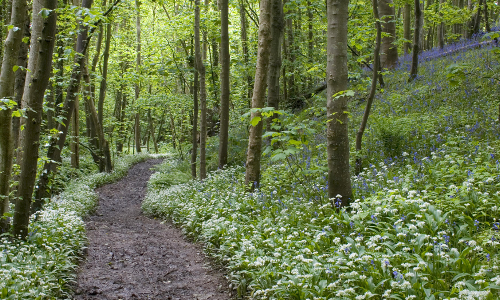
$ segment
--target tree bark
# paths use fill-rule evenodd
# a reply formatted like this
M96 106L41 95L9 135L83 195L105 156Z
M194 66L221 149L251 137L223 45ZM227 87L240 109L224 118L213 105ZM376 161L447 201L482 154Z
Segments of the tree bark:
M21 170L14 216L14 227L13 232L15 236L19 236L23 239L27 237L30 212L30 208L37 169L39 150L43 96L49 80L52 63L52 56L54 47L57 16L55 12L57 5L57 0L33 0L33 18L32 35L28 68L31 72L26 81L23 99L24 107L26 107L26 119L25 128L22 132L22 151ZM40 13L43 7L49 11L48 16L44 19Z
M350 178L349 155L348 120L347 105L347 97L341 94L347 90L348 77L347 58L347 33L348 11L348 1L342 0L327 0L327 17L328 21L327 40L327 68L326 72L327 82L327 112L328 116L327 131L328 179L328 195L333 206L340 207L348 206L352 198L352 190Z
M137 44L136 53L136 72L138 76L140 72L141 62L141 38L140 36L141 32L140 9L140 4L139 0L135 0L136 8L136 40ZM140 128L140 114L138 107L135 116L135 142L136 152L139 153L141 152L141 144L140 135L141 137ZM140 85L137 81L135 84L135 101L137 104L140 93Z
M258 49L256 69L253 94L252 99L252 110L263 108L267 83L267 77L270 53L271 33L271 0L260 0L260 9L258 39ZM262 116L260 111L253 111L251 114L251 119L260 118L260 121L254 126L250 126L249 140L247 154L245 180L246 187L251 191L259 186L260 176L260 166L262 139L263 123Z
M279 82L281 67L281 44L284 24L283 13L283 7L282 0L271 0L271 37L269 61L268 82L267 81L268 89L267 103L269 107L274 107L276 110L279 109L280 87ZM271 124L272 120L278 116L276 115L269 119L269 124Z
M476 34L479 33L482 14L481 11L483 2L482 4L482 1L484 0L479 0L477 10L477 12L474 19L474 23L472 31L472 34Z
M94 100L91 96L90 77L87 66L83 66L83 77L88 86L87 98L85 96L85 102L89 110L91 119L96 133L98 138L99 152L99 166L100 172L111 172L113 168L109 145L108 141L105 139L104 130L98 119L98 113L96 112Z
M421 12L419 0L415 0L415 24L413 44L412 62L409 80L409 82L413 81L417 76L418 72L418 61L420 38L420 33L422 24L421 21L421 17L422 13Z
M74 116L72 120L72 126L73 134L70 146L71 148L71 164L72 168L79 169L79 100L78 95L75 99L74 112Z
M404 25L403 23L404 31L404 36L405 40L409 40L408 41L404 43L404 54L408 54L411 47L411 41L410 43L411 37L411 5L407 2L404 7Z
M372 0L374 17L377 31L376 40L376 45L374 51L374 63L372 80L370 92L367 101L364 113L361 124L356 136L356 151L358 152L358 156L356 159L356 174L359 174L362 170L362 159L359 153L362 148L362 139L366 126L375 94L376 90L378 74L379 66L379 61L381 42L381 36L382 28L379 20L378 9L377 4L378 0Z
M206 93L205 72L205 68L200 47L200 31L199 20L200 16L199 7L199 0L195 0L195 35L194 39L195 47L195 58L196 60L195 65L199 76L200 98L200 104L201 108L200 115L200 171L200 179L202 180L206 178L206 147L207 125L207 108ZM221 153L219 145L219 162ZM221 9L221 15L225 14L222 11L225 9ZM223 97L221 95L221 106ZM226 160L227 158L227 147L226 149ZM220 51L223 53L225 52L222 50ZM220 134L222 134L222 129Z
M196 68L197 59L195 59L194 81L193 88L193 111L192 134L192 142L191 165L191 172L193 179L197 178L197 162L198 130L198 116L199 110L198 99L199 81L197 67ZM195 34L198 29L198 39L199 37L199 4L195 3L196 7L195 8Z
M247 31L247 22L244 4L243 0L240 0L240 24L241 28L240 35L242 45L242 49L245 67L247 70L249 67L249 56L248 52ZM249 76L247 71L246 80L247 85L246 88L246 96L249 102L252 97L252 79L250 75Z
M19 52L16 65L20 67L15 73L14 96L14 101L17 103L18 109L22 109L22 99L23 97L27 71L26 71L28 59L28 46L27 42L21 42ZM13 133L13 146L15 151L17 151L19 147L19 141L21 122L21 118L17 117L13 117L12 131ZM30 29L31 21L29 17L28 11L26 10L25 14L24 37L29 39L31 34Z
M3 49L3 57L1 69L0 82L0 101L10 100L14 100L14 94L15 72L13 69L17 60L22 41L25 22L27 6L26 0L14 0L12 4L11 22L9 23L14 27L9 30ZM9 211L10 179L13 161L14 147L12 132L12 109L8 108L13 104L0 102L1 109L0 110L0 233L6 232L9 227L8 220L2 216Z
M229 122L229 97L230 88L229 84L230 80L230 62L229 45L228 22L229 22L228 15L228 0L220 0L221 20L221 41L220 45L221 61L221 76L220 120L219 143L219 159L218 166L220 170L227 164L228 152ZM200 78L204 75L200 74Z
M38 187L35 194L35 200L32 207L32 212L38 211L42 208L45 198L49 197L48 185L49 179L56 170L61 161L61 154L67 137L69 125L73 115L75 105L75 101L79 88L85 62L85 54L88 45L87 36L88 27L81 25L77 39L75 60L72 71L69 85L67 89L65 102L61 111L60 117L68 125L59 124L58 129L59 135L51 140L47 153L48 161L45 163L44 168L38 182ZM87 8L91 8L92 0L82 0L82 7Z
M110 21L106 27L106 35L105 46L103 56L102 77L100 85L99 93L98 108L98 112L99 122L102 126L103 122L103 117L105 97L106 96L107 80L108 66L110 47L112 27L112 23Z
M395 44L396 33L395 12L393 0L379 0L378 7L379 5L379 11L382 24L382 30L384 33L384 37L382 37L382 42L380 50L381 54L381 67L391 69L395 67L397 63L398 59L398 54L397 47Z
M485 28L486 32L490 32L491 30L489 19L488 4L488 0L483 0L484 2L484 16Z
M152 141L153 139L153 144L155 151L155 153L159 153L157 141L155 134L154 124L153 119L151 113L151 109L148 110L148 115L149 129L151 136Z

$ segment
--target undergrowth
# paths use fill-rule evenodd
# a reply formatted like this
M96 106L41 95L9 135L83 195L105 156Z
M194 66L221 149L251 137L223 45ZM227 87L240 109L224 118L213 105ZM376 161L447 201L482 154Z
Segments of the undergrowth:
M63 192L55 196L51 200L39 214L37 220L32 216L27 241L19 241L7 236L0 238L0 299L71 299L70 285L75 281L78 260L86 243L85 229L82 217L93 211L96 207L98 198L94 189L104 184L115 181L124 176L132 165L151 157L146 154L132 156L126 156L115 162L115 170L111 173L94 173L69 182Z
M488 79L488 72L500 70L498 62L490 54L489 49L481 49L447 56L422 64L419 78L411 84L405 83L408 76L404 60L401 68L385 76L387 86L377 96L364 140L363 151L351 153L351 158L363 157L364 171L352 178L355 200L348 209L336 210L327 198L326 165L325 113L323 109L312 108L295 115L285 113L276 127L278 133L266 136L261 185L253 194L245 192L244 167L233 167L211 173L206 180L163 187L152 183L142 209L148 214L168 218L182 227L186 234L205 243L207 251L227 265L231 286L236 289L238 296L261 299L498 299L500 286L499 232L500 180L498 106L500 87L497 82ZM460 85L448 84L446 66L455 63L468 63L468 71ZM364 107L364 101L351 102L350 136L353 141ZM323 107L324 101L319 95L315 100L318 107ZM167 178L169 173L160 173L153 178ZM357 89L357 96L364 93L361 84Z

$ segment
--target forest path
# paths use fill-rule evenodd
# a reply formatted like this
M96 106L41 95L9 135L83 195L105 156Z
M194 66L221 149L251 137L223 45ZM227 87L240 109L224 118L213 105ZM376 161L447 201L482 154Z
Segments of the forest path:
M141 203L146 193L147 181L153 172L151 168L162 161L158 159L152 159L133 166L129 171L127 176L118 182L106 185L96 190L99 195L99 205L96 214L86 220L87 234L89 241L87 258L81 263L77 280L74 299L125 299L218 300L230 299L228 284L221 271L212 269L203 254L201 246L186 241L181 231L170 224L163 224L158 220L149 219L141 213Z

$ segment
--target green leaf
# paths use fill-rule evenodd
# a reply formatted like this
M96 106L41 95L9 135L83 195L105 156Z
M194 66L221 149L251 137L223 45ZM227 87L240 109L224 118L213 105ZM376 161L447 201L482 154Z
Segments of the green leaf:
M19 68L19 66L18 65L14 65L13 68L13 72L16 72Z
M49 18L48 17L52 11L53 10L51 10L44 8L40 11L39 15L40 14L41 15L43 19Z
M259 116L255 117L251 120L251 125L255 127L261 120L261 117L257 117Z
M19 110L16 110L12 112L12 117L21 117L21 114Z

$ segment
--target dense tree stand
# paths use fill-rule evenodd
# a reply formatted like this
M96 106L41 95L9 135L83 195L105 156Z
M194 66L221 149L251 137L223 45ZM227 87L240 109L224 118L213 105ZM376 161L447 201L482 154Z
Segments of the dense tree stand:
M87 258L81 265L75 290L75 299L204 299L217 300L230 299L228 285L221 272L206 267L206 260L203 255L201 245L194 245L185 240L180 230L171 225L161 223L157 220L150 219L142 215L140 206L146 191L146 184L153 171L150 170L153 165L160 163L160 160L150 160L130 168L128 176L116 183L103 186L97 190L100 204L96 214L88 219L86 223L89 241Z

